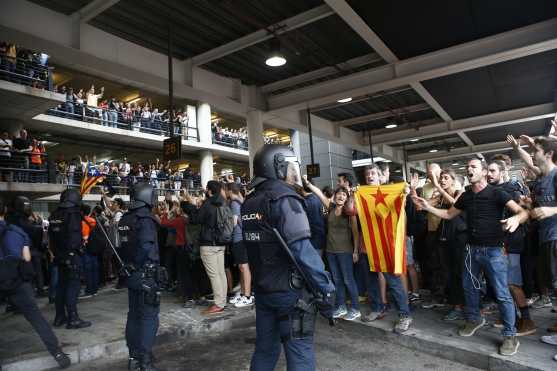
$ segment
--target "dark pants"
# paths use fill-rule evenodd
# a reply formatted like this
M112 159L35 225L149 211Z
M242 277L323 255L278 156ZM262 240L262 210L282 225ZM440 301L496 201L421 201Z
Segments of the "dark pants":
M301 339L290 338L286 343L281 343L281 337L290 336L292 316L295 311L294 307L299 295L293 291L267 294L256 294L256 342L255 351L251 360L250 371L270 371L274 370L281 352L281 344L284 349L288 371L310 371L315 370L315 359L313 337ZM288 318L283 321L283 317Z
M34 278L34 283L37 290L40 294L43 290L44 286L44 276L42 262L42 257L40 253L39 253L32 255L32 259L31 261L35 275Z
M52 263L50 263L49 267L50 279L50 283L48 291L49 299L54 300L56 296L56 292L58 284L59 278L59 273L58 266Z
M166 246L163 251L164 257L164 267L167 269L169 281L169 284L171 287L176 280L177 258L176 246Z
M448 278L447 263L447 254L446 243L439 242L437 232L428 232L426 239L426 250L424 253L424 259L422 263L422 275L424 288L431 290L432 293L442 293L446 292Z
M70 320L77 316L77 302L80 290L80 286L79 270L76 271L71 269L65 265L59 265L59 277L55 300L56 308L56 317L61 318L69 316Z
M147 304L144 301L144 293L138 290L128 289L129 308L126 325L126 342L129 349L129 353L130 357L136 358L150 355L154 344L159 324L159 316L160 306Z
M85 293L91 295L97 293L99 285L99 266L98 257L87 253L82 256L82 260L84 276L86 285Z
M189 300L199 296L200 292L198 284L199 280L194 280L192 274L193 266L193 262L190 258L190 256L182 246L178 246L176 253L177 282L177 293L185 299Z
M42 315L34 299L33 289L29 283L24 283L12 293L6 295L9 302L21 311L26 320L30 323L43 342L50 354L55 355L60 350L58 340L48 323Z
M466 237L466 233L460 233L453 239L449 240L445 247L447 254L449 276L448 274L448 303L451 305L464 305L464 292L462 280L465 252Z

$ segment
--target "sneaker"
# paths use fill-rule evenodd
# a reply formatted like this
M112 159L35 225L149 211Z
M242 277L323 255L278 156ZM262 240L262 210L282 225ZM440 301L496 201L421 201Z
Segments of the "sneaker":
M366 315L364 315L361 317L361 321L364 322L371 322L384 318L385 314L384 310L380 312L372 312Z
M543 342L547 344L553 345L557 346L557 335L550 335L546 336L543 336L539 339Z
M395 324L393 331L396 333L401 334L405 333L409 328L413 320L410 316L406 315L400 315L399 318Z
M525 336L533 334L536 332L536 327L534 323L531 319L522 319L522 318L518 320L517 331L516 336Z
M229 296L228 299L228 303L234 305L236 304L241 300L242 296L240 293L237 293L237 294L233 296Z
M421 300L422 299L420 294L418 293L411 293L408 295L408 299L410 303L413 303Z
M361 303L366 303L367 301L367 296L358 296L358 302Z
M343 317L344 316L348 313L346 307L344 306L339 306L333 313L333 317L334 319Z
M61 351L58 351L54 356L55 361L58 363L60 369L64 369L67 368L71 365L71 361L68 354L65 353Z
M505 336L502 344L499 348L499 353L502 355L507 356L511 356L517 353L520 343L516 336Z
M543 295L537 302L532 305L532 308L536 309L540 309L548 307L552 307L552 303L550 298L551 297Z
M532 297L527 299L527 303L528 307L530 307L540 299L540 296L538 295L533 295Z
M463 310L459 309L452 309L448 314L444 316L443 320L446 321L450 321L463 320L465 319L464 315Z
M493 327L498 328L504 328L504 325L502 320L501 319L497 319L493 324Z
M350 309L343 319L347 320L348 321L353 321L361 317L361 312L358 310L354 309Z
M183 307L189 309L194 307L195 305L195 301L193 300L186 300L184 303Z
M493 314L498 312L498 307L496 303L486 303L482 308L480 312L481 312L482 315Z
M245 296L242 295L241 298L233 305L237 308L241 308L249 306L252 306L254 303L254 297L252 296L249 297Z
M92 298L93 296L93 294L84 293L84 294L79 295L79 299L85 299Z
M485 318L482 317L480 321L476 322L474 322L466 321L465 325L461 328L458 331L459 336L468 337L473 336L477 330L484 326L486 322Z

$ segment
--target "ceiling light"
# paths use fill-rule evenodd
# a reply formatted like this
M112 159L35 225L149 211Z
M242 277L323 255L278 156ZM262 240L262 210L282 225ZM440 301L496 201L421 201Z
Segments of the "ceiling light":
M388 125L387 125L384 127L388 129L395 128L399 125L395 124L390 124Z
M348 97L346 98L345 98L337 100L338 103L346 103L352 101L352 97Z
M465 167L460 167L459 170L464 170L467 168Z
M460 164L457 162L453 163L452 162L452 166L457 166Z
M271 56L265 61L266 65L270 66L271 67L276 67L283 66L285 63L286 65L286 59L282 55L277 53Z
M415 142L419 141L419 138L414 138L409 140L411 141L409 142Z
M138 97L136 98L131 100L125 103L129 104L132 104L137 102L141 100L142 98L143 97Z
M438 149L433 149L429 150L430 153L434 153L438 152Z

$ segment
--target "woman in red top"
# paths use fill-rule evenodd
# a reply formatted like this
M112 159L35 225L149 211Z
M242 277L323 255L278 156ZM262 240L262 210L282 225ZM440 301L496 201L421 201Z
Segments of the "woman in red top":
M186 231L187 218L180 207L179 202L173 202L171 211L168 214L165 203L165 209L161 210L161 226L176 229L176 263L177 289L177 293L183 297L186 309L194 306L194 285L192 277L192 270L193 262L188 251L187 242L185 235Z

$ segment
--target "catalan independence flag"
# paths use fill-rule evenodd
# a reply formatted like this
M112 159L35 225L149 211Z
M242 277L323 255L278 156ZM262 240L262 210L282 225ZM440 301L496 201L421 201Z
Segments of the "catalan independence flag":
M104 179L104 175L91 175L90 169L89 168L89 164L85 169L83 177L81 181L80 188L80 192L82 196L90 192L90 191L96 184L100 182Z
M405 204L406 200L405 189L405 183L376 186L362 186L355 192L355 197L359 220L361 224L363 241L366 248L371 271L401 274L406 272L406 223Z

